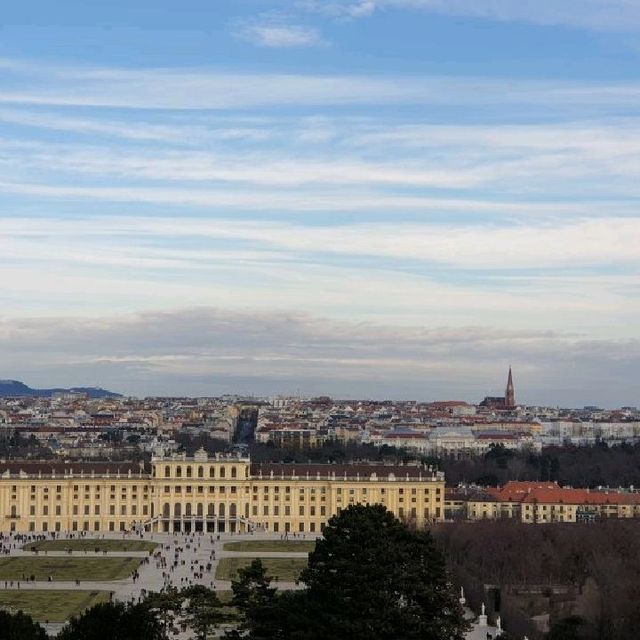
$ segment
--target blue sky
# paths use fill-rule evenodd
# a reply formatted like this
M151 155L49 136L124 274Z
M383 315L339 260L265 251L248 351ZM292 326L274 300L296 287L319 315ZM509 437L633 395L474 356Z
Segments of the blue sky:
M640 2L625 0L309 0L160 1L62 2L16 2L3 9L0 41L0 375L42 385L96 383L130 393L327 393L342 396L477 400L501 390L507 365L513 364L523 403L637 405L640 229L638 218L640 158Z

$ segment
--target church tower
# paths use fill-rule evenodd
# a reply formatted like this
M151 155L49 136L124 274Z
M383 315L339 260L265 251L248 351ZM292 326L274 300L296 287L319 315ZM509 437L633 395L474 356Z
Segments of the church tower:
M515 394L511 367L509 367L508 380L506 389L505 394L505 408L515 408Z

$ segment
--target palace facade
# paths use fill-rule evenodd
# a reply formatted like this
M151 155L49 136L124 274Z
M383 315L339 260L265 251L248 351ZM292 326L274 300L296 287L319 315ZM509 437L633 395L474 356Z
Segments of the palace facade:
M166 532L244 532L256 529L277 533L319 533L328 519L350 504L383 504L399 518L420 525L444 520L444 474L427 467L415 465L392 466L384 464L254 464L246 457L226 455L208 456L202 449L193 456L154 457L149 465L133 463L64 463L44 461L0 461L0 531L21 533L82 531L98 533L138 530Z

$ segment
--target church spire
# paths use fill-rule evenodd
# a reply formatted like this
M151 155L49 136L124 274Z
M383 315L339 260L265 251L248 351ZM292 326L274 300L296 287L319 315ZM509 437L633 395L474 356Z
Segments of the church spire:
M512 370L510 365L509 369L507 385L505 393L505 408L511 408L515 407L515 393L512 374Z

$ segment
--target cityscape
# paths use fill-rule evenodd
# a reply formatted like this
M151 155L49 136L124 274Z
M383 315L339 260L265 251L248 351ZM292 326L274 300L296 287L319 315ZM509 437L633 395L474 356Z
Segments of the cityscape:
M311 0L25 0L3 4L0 34L0 640L636 640L640 639L640 218L638 190L640 135L640 0Z

